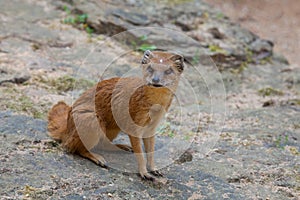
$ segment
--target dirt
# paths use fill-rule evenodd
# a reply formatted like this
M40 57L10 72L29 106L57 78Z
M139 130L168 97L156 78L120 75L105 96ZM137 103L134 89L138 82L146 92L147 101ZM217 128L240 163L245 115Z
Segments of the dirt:
M201 0L189 1L164 1L160 3L149 1L76 1L13 0L0 2L0 65L0 199L7 199L237 199L297 199L300 194L300 125L300 71L297 58L289 48L281 50L279 32L285 30L284 34L291 34L285 26L299 23L287 10L295 14L300 10L292 3L284 5L275 0L271 7L266 1L226 1L222 6L236 16L236 20L244 25L252 24L253 28L249 28L263 39L233 23L221 13L204 4ZM153 183L142 180L136 173L134 154L102 152L109 163L109 169L104 169L81 157L65 152L61 146L47 136L47 111L58 101L63 100L70 104L87 88L97 81L114 76L137 75L142 51L136 50L155 46L182 52L193 65L186 65L177 96L179 101L174 101L164 123L158 128L155 160L164 176ZM281 24L272 28L274 35L262 31L266 24ZM293 33L284 41L292 48L300 48L291 40ZM151 25L161 27L157 29L148 28L137 31L132 29ZM128 143L128 139L122 134L116 142ZM130 30L129 34L111 35L121 30ZM252 7L264 8L264 14L250 15L261 10ZM292 65L288 65L281 53L287 56ZM274 40L275 52L269 40ZM209 1L219 6L220 1ZM237 8L246 12L233 12ZM274 10L281 15L272 15ZM85 14L89 16L87 22Z

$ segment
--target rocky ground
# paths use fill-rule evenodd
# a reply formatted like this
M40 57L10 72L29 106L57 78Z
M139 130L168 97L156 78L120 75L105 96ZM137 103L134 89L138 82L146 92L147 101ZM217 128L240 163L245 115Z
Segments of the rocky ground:
M0 112L0 175L0 199L263 199L297 199L300 194L300 164L299 159L300 141L300 68L298 64L289 65L286 59L273 49L273 43L263 39L233 23L222 13L213 9L202 1L164 1L157 3L150 1L121 0L113 1L93 1L61 0L55 1L19 0L0 1L0 7ZM137 73L142 50L156 48L180 52L194 65L186 67L183 80L189 84L182 84L178 93L184 103L180 107L175 103L158 132L157 159L165 176L154 183L143 181L134 172L123 170L122 164L108 159L112 164L112 168L104 169L81 157L66 153L59 145L47 136L46 123L47 112L53 104L60 100L70 103L83 91L99 80L111 77ZM177 116L180 109L184 111L181 119ZM173 153L174 145L177 152Z

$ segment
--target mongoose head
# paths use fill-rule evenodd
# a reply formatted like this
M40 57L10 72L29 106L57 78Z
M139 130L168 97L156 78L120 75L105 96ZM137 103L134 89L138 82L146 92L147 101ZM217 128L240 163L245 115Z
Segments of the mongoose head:
M183 72L184 66L184 59L182 55L167 52L159 51L153 51L147 50L144 54L142 61L143 78L144 84L153 87L167 87L170 89L176 89L180 78L181 73Z

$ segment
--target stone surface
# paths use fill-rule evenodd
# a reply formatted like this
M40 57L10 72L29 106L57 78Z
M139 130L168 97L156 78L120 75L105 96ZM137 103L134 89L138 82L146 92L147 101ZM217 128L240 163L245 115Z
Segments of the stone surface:
M0 85L4 84L5 83L12 83L21 84L29 80L31 76L30 75L28 72L24 72L20 71L18 72L14 71L10 71L6 69L0 69L0 75L1 73L0 81Z
M157 4L156 2L146 1L141 4L136 3L131 6L127 6L128 2L122 0L117 3L97 2L89 2L83 3L80 1L72 1L72 3L67 5L73 10L78 10L82 13L89 13L90 17L88 24L93 27L96 33L102 33L112 36L124 31L129 31L121 39L122 41L127 40L127 42L135 41L139 45L144 42L155 46L160 49L171 50L177 49L188 58L192 58L200 53L206 55L211 56L220 68L236 68L246 62L259 62L264 59L272 56L273 45L268 41L260 39L257 36L235 24L232 24L227 18L212 10L205 4L201 0L196 1L184 1L175 6L168 2ZM141 26L153 27L145 30L140 30ZM183 31L182 36L178 38L178 33L173 31ZM138 41L144 36L148 38L144 41ZM216 36L216 32L211 30L219 30ZM183 36L190 36L189 40ZM169 31L170 26L173 30ZM100 8L106 8L105 11Z
M287 65L284 58L273 51L273 45L250 32L233 23L226 17L199 0L193 1L164 1L160 3L149 1L120 0L116 1L73 1L2 0L0 4L0 82L0 167L0 199L150 199L295 199L299 196L300 102L300 78L299 68ZM141 180L138 175L113 168L104 169L81 157L67 153L55 142L48 137L46 127L46 114L53 104L60 100L64 100L69 104L82 93L86 84L114 76L138 75L141 52L132 50L142 48L142 44L183 53L195 66L186 66L177 97L184 103L181 108L175 100L165 121L158 131L156 150L167 150L156 154L156 160L160 162L169 161L168 165L161 169L165 176L154 183ZM65 23L79 18L84 14L88 14L87 22ZM117 142L128 142L127 137L121 136ZM30 78L26 82L22 74L28 74ZM88 32L87 27L95 29L93 33ZM216 68L213 63L209 56L216 60ZM128 30L127 34L113 35ZM273 102L265 108L266 102ZM70 90L70 82L75 84ZM196 99L191 98L194 91ZM108 154L106 158L113 163ZM180 108L183 116L178 115ZM132 29L147 26L143 29Z

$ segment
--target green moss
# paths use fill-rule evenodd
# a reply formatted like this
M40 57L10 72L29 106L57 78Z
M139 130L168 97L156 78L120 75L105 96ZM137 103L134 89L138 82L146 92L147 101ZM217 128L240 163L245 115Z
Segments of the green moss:
M297 148L298 147L289 147L289 151L294 155L299 156L300 154L300 153Z
M279 135L275 141L275 144L277 148L285 149L283 148L288 144L289 140L289 138L287 134L282 134L284 135Z
M211 52L215 52L224 54L228 54L228 52L220 47L221 46L215 45L209 45L209 47L208 47Z
M198 48L192 58L192 64L195 65L199 64L200 62L200 52Z
M245 49L246 55L246 62L247 64L252 63L253 63L253 53L250 49L246 47Z
M77 79L71 76L66 75L68 76L64 76L57 78L59 79L54 79L44 82L47 84L51 86L56 90L59 92L66 92L74 89L86 89L92 87L95 83L95 82L90 80L84 79Z
M261 89L258 91L259 95L266 97L264 96L269 96L273 95L282 96L284 93L282 91L274 89L270 87L265 88Z
M243 72L248 66L247 62L242 62L238 68L230 69L230 72L234 74L239 74Z
M141 44L138 48L138 50L143 51L150 50L154 50L158 48L154 45L148 44Z
M88 24L88 14L85 13L81 14L72 15L72 13L71 9L66 6L64 6L63 9L66 12L67 16L67 17L62 20L63 23L72 25L73 26L80 27L80 29L85 30L87 34L88 32L89 37L91 37L91 35L94 31L94 29L90 26Z
M216 18L219 20L224 18L225 16L223 13L219 12L216 14Z
M300 99L290 99L286 102L290 105L296 105L300 106Z
M272 63L272 60L270 56L268 57L266 57L260 60L260 64L263 65L267 64L268 63Z
M6 87L0 88L0 93L2 94L0 104L0 109L9 109L14 111L32 116L35 118L40 118L45 119L46 117L51 103L43 101L41 102L33 102L31 98L25 93L18 89L18 87L11 85L10 87ZM89 80L83 79L77 79L73 77L69 76L63 76L56 79L48 79L42 76L34 77L34 83L28 81L28 84L36 84L40 87L44 88L51 91L51 93L68 91L74 88L77 89L81 89L85 90L95 84L95 82Z
M132 48L143 52L147 50L154 50L158 48L155 45L147 43L147 39L148 39L147 35L142 35L142 36L137 39L139 40L134 40L129 43L132 45Z
M172 5L179 4L188 3L186 2L191 2L194 0L165 0L166 3Z
M14 111L20 112L24 112L34 117L35 118L46 118L47 112L45 109L42 109L46 106L41 104L36 104L28 97L22 94L20 96L16 96L12 97L13 99L8 100L5 104L6 107ZM4 91L10 94L13 94L12 91L8 91L11 89ZM15 88L14 90L13 88L13 92L16 92Z
M183 139L186 141L189 141L194 138L195 133L193 132L189 132L185 135L184 135Z
M161 126L159 127L157 131L159 135L166 136L173 138L175 137L175 133L171 128L171 124L168 122L165 123Z

